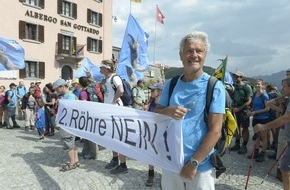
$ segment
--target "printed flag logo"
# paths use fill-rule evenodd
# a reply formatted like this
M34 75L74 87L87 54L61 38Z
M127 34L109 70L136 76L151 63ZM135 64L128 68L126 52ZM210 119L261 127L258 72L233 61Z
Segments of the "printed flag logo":
M14 70L21 69L25 68L25 64L24 51L23 47L21 46L14 40L7 39L0 37L0 70Z
M116 73L123 78L133 83L137 82L138 79L143 79L144 75L143 72L149 68L149 64L147 51L148 45L148 38L149 36L142 28L131 14L129 16L127 25L123 41L117 68Z

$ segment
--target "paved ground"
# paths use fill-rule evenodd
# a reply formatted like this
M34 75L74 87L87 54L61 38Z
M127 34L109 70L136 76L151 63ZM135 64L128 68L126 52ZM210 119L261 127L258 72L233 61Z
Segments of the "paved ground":
M93 160L85 160L81 159L81 167L67 172L59 172L59 165L66 162L67 158L64 153L59 138L59 133L52 137L46 138L42 141L38 141L38 136L36 131L25 132L23 128L10 130L6 129L0 129L0 142L2 151L0 155L0 190L17 190L21 189L26 190L50 189L55 190L64 189L71 190L78 189L89 190L98 189L102 190L111 189L131 190L148 189L160 189L161 170L156 168L156 182L152 188L145 187L145 181L147 178L147 165L134 160L129 159L127 163L129 170L128 174L111 175L108 170L104 169L105 164L111 159L111 152L105 149L101 150L97 161ZM246 181L250 160L245 156L238 155L234 151L230 154L226 154L223 159L227 167L226 173L221 175L217 180L216 189L221 190L233 190L244 189ZM268 159L263 163L258 163L254 161L251 173L248 189L267 190L275 190L282 189L282 183L270 175L261 186L261 182L268 172L268 168L272 165L273 161ZM78 140L77 144L80 151L82 144ZM20 120L19 124L23 124Z

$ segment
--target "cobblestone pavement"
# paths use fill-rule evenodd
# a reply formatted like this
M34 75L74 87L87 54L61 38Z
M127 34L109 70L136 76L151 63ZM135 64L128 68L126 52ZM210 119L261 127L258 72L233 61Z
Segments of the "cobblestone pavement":
M69 190L74 189L92 190L97 189L103 190L116 189L126 190L153 189L160 190L161 170L156 168L156 177L154 186L151 188L145 186L145 181L147 178L147 165L131 159L126 160L129 170L127 174L112 175L104 167L111 158L111 151L102 148L99 153L98 160L86 160L80 159L81 167L67 172L59 172L59 166L67 161L66 155L62 148L58 131L53 137L46 137L43 141L39 141L37 131L32 131L26 132L22 126L20 129L0 129L1 154L0 155L0 190L17 190L21 189L25 190L50 189L56 190L63 189ZM246 155L239 155L235 152L231 152L223 157L227 169L226 173L221 175L217 180L216 189L221 190L233 190L244 189L247 177L247 174L250 162ZM266 157L266 162L261 163L253 162L248 189L267 190L275 190L282 189L282 183L272 176L276 173L273 169L273 175L269 175L265 182L261 185L262 180L266 175L270 166L274 163ZM81 151L82 143L77 141L79 151ZM23 120L18 122L23 125ZM252 148L249 144L248 149Z

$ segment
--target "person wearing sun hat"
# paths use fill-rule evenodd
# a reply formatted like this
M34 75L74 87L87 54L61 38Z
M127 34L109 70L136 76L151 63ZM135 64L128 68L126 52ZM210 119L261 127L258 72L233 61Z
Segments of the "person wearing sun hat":
M81 91L81 87L79 83L79 79L74 79L71 83L71 84L73 88L72 92L78 97L79 97Z
M120 98L124 91L122 80L120 77L114 77L115 75L115 63L111 60L103 60L101 64L100 65L100 73L104 75L105 77L103 88L104 86L104 103L111 104L118 106L123 106L123 102L122 102L121 98ZM106 169L110 169L110 174L128 173L128 169L126 163L126 157L114 151L112 152L113 156L111 160L105 167ZM116 91L112 88L113 84L116 88ZM119 165L119 161L120 159L120 163Z
M233 74L235 91L234 90L233 103L234 101L233 111L236 115L238 126L238 130L236 130L241 132L242 129L242 133L243 142L241 147L240 144L240 136L237 131L235 135L236 139L235 145L230 148L231 151L238 151L238 154L243 154L247 153L247 145L249 138L249 127L250 119L248 115L250 111L250 105L252 101L253 92L251 86L243 82L244 73L240 71L237 71L237 72Z

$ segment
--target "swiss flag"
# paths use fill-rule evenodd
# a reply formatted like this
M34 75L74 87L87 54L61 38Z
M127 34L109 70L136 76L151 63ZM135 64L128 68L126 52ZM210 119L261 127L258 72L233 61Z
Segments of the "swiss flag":
M165 17L164 16L158 7L157 6L156 15L156 20L161 23L164 24L164 19Z

